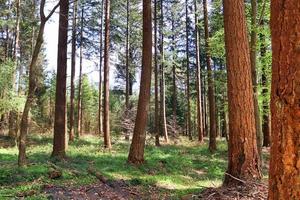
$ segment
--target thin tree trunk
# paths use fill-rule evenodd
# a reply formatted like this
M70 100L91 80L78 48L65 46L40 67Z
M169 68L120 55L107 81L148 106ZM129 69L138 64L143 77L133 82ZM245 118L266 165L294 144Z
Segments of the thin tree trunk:
M102 83L102 69L103 51L103 19L104 5L104 1L102 1L101 9L100 24L100 44L99 67L99 92L98 109L98 127L99 135L102 135L103 133L103 121L102 112L103 114L102 105L103 101L102 96L103 96Z
M105 0L105 34L104 59L104 110L103 114L104 120L103 124L104 126L104 147L108 149L111 149L110 132L110 128L109 109L109 55L110 31L110 0Z
M45 0L41 0L40 5L40 18L41 22L40 23L39 30L35 45L30 64L29 69L29 82L28 93L21 120L20 129L19 144L18 165L22 166L26 165L26 140L28 129L28 119L29 113L33 104L35 96L35 91L37 87L36 83L37 77L37 65L38 58L41 48L43 41L44 28L46 23L59 5L58 3L50 12L47 17L44 14Z
M165 76L164 67L165 69L164 62L164 27L163 29L164 23L164 22L163 3L163 2L164 1L160 0L160 4L161 14L160 23L161 39L160 37L161 47L161 60L160 58L161 64L160 69L161 75L160 86L161 104L161 116L162 130L164 137L165 143L169 143L167 128L166 112L165 95Z
M251 0L251 32L250 49L250 53L251 67L253 91L254 97L253 95L254 100L254 104L255 120L256 129L257 145L259 154L261 157L261 131L260 118L260 114L258 102L257 80L256 65L256 57L257 53L256 49L257 41L257 30L256 32L257 24L256 26L257 20L256 21L257 13L257 0Z
M70 127L69 140L72 141L74 140L74 105L75 87L74 80L75 76L76 60L76 39L77 21L77 7L78 1L76 0L73 3L73 13L72 32L72 44L71 63L71 83L70 102Z
M196 55L196 84L197 102L197 128L198 138L198 142L202 143L204 141L203 138L203 127L202 112L201 87L201 76L200 71L201 73L200 64L199 45L199 41L198 20L198 15L197 2L198 1L194 0L195 14L195 37Z
M83 53L83 18L84 8L82 8L81 11L81 20L80 37L80 56L79 77L78 94L78 98L77 107L78 111L77 122L77 137L79 138L82 134L82 71Z
M299 110L300 94L300 61L299 57L300 53L300 41L298 36L300 28L300 2L296 0L287 1L279 0L277 1L271 1L271 23L272 51L273 55L272 62L271 112L271 128L272 138L270 162L269 181L269 200L299 199L300 195L300 131L299 124L300 114Z
M173 40L172 47L172 56L173 54L172 62L173 60L172 67L172 73L173 95L172 99L173 111L173 124L174 136L176 136L177 130L177 97L176 74L176 61L175 63L176 56L174 55L175 51L175 40L176 34L175 36L174 18L172 18L172 34L173 32L172 39ZM172 13L174 17L174 15L176 13Z
M255 120L251 71L250 52L248 39L247 35L244 2L243 0L224 0L224 16L225 38L227 73L228 83L229 115L229 119L228 166L227 173L233 176L248 181L246 180L261 179L261 174L259 164L259 156L257 148L257 144L255 126ZM241 184L230 176L226 175L225 177L224 184Z
M209 39L208 20L207 1L203 0L204 21L205 37L205 43L206 51L205 49L206 55L206 61L208 77L207 76L208 82L208 93L209 113L209 123L210 127L209 138L209 149L212 153L213 152L217 149L216 140L216 107L215 100L214 81L213 74L211 66L211 59L210 50Z
M190 140L192 140L191 125L191 121L190 100L190 81L189 83L190 76L189 57L189 30L188 8L188 0L186 0L185 4L185 8L186 14L185 12L186 22L186 72L187 80L186 78L187 95L186 93L187 101L187 117L186 121L187 125L187 135L188 135Z
M128 157L128 162L134 164L140 164L144 162L144 151L146 135L145 130L147 122L147 116L149 107L150 97L151 82L152 62L152 35L151 4L151 0L143 0L143 40L142 61L142 65L141 80L140 91L139 96L138 107L133 137Z
M157 55L157 0L154 0L154 66L155 84L155 124L155 144L156 146L160 146L160 142L159 137L160 139L159 120L160 116L159 115L159 89L158 82L159 82L158 78L159 68L158 70Z

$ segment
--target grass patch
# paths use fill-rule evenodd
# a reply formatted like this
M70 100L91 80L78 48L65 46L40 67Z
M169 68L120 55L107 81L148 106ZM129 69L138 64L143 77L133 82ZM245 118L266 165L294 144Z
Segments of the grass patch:
M96 178L88 173L87 169L91 167L97 170L107 178L113 180L123 179L133 186L137 186L146 191L149 186L155 187L163 194L167 194L170 198L175 199L192 192L198 192L205 186L219 186L222 182L223 176L227 166L227 152L226 142L222 141L218 141L218 151L212 155L208 150L207 144L200 145L195 142L191 142L182 137L180 145L165 145L158 148L147 144L145 153L146 163L140 167L131 166L126 163L130 144L121 139L114 138L114 142L113 149L109 152L102 148L102 141L98 138L94 136L87 136L70 144L67 152L68 158L66 161L58 162L50 158L52 147L52 138L44 136L31 136L28 149L27 148L29 164L26 168L17 168L17 147L0 148L0 199L10 199L15 197L24 192L32 191L36 192L27 199L42 199L47 197L41 192L44 185L50 184L60 186L77 186L90 184L96 182ZM56 179L49 179L48 173L54 163L63 173L62 177Z

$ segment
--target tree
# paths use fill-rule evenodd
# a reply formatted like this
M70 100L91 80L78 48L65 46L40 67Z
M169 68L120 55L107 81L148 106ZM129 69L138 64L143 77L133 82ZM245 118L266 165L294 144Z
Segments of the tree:
M34 50L32 55L31 62L29 68L29 82L28 93L21 120L20 129L19 144L18 165L22 166L26 165L26 140L28 129L28 116L34 102L36 87L37 89L37 82L36 84L38 68L36 68L37 64L38 57L42 46L44 30L46 22L48 21L55 11L56 9L60 4L57 4L50 12L46 17L44 11L45 4L45 0L40 1L40 23L38 35L36 39Z
M73 3L73 12L72 31L72 44L71 63L71 79L70 106L70 127L69 140L72 141L74 140L74 105L75 87L74 81L75 75L76 57L76 38L77 20L77 11L78 1L76 0Z
M135 124L133 136L128 157L128 162L134 164L142 164L144 161L144 151L146 135L145 130L147 122L147 116L149 107L150 97L151 82L152 62L152 33L151 0L143 0L143 41L142 62L141 83L138 103L138 107Z
M211 65L211 59L210 50L209 39L208 20L207 1L203 0L204 23L205 37L205 45L206 63L208 75L207 77L208 81L208 93L209 113L209 123L210 127L209 138L209 150L212 152L216 150L217 149L216 142L216 131L217 133L216 126L216 113L215 92L215 87L214 82L213 73Z
M68 20L69 0L60 0L59 24L58 42L57 65L56 93L55 108L54 131L53 145L53 149L52 156L55 157L61 158L65 157L66 143L66 86L67 64L67 52L68 24Z
M78 90L78 94L77 111L78 109L77 118L77 137L81 136L82 134L82 71L83 53L83 23L84 7L82 7L81 10L81 15L80 40L80 50L79 71L79 79Z
M103 119L104 143L104 147L109 149L111 148L110 133L109 111L109 44L110 34L109 36L110 30L110 0L105 0L105 24L104 53L104 102Z
M273 57L272 60L272 76L271 99L271 124L272 140L270 161L269 182L269 199L298 199L300 195L300 170L299 121L300 115L299 111L300 93L300 72L299 68L300 62L299 58L300 48L299 36L300 24L300 12L299 14L300 5L299 1L295 0L287 1L280 0L278 1L271 1L271 24L272 46Z
M233 176L244 180L259 179L261 176L259 165L259 158L256 141L255 120L254 111L253 94L251 76L250 50L247 36L246 23L244 9L244 0L224 0L224 17L225 39L227 70L228 86L229 126L228 159L229 160L227 173ZM226 175L224 182L226 184L233 184L237 182L230 176Z
M102 69L103 51L103 17L104 5L104 1L102 1L101 6L100 24L100 36L99 40L100 44L99 54L99 92L98 109L98 130L100 135L102 135L103 131L103 124L102 109L102 105L103 101L102 96L103 91L102 88Z

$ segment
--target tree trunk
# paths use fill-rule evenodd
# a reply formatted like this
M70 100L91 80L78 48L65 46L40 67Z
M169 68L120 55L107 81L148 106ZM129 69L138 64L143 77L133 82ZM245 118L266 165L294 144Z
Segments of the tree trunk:
M257 31L256 33L257 25L257 19L256 21L257 13L257 0L251 0L251 31L250 50L250 55L251 67L252 79L253 91L254 97L253 95L254 103L254 109L256 130L257 144L259 154L261 157L261 131L260 118L260 114L258 102L257 80L256 65L256 59L257 51L256 53L257 37Z
M109 109L109 46L110 40L109 42L110 36L110 0L105 0L105 32L104 59L104 110L103 114L104 120L103 124L104 132L104 147L108 149L111 149L110 132L110 128Z
M74 140L74 105L75 87L74 80L75 76L76 58L76 39L77 21L77 7L78 1L76 0L73 3L73 13L72 32L72 44L71 63L71 82L70 101L70 127L69 140L72 141Z
M21 120L20 129L19 144L18 165L22 166L26 165L26 140L28 129L28 119L29 113L34 101L36 87L37 87L36 83L37 77L37 71L36 66L39 54L43 41L44 28L46 23L59 5L58 3L50 12L46 18L44 14L45 0L41 0L40 5L40 20L41 20L38 34L34 48L29 68L29 82L28 93Z
M80 37L80 56L79 77L78 94L78 98L77 107L78 111L77 122L77 137L79 138L82 134L82 71L83 53L83 16L84 8L82 8L81 11L81 20Z
M172 96L173 116L173 131L174 129L173 135L176 136L177 130L177 98L176 73L176 61L175 63L176 56L173 54L178 52L175 52L175 37L176 39L175 30L174 24L175 22L173 17L172 19L172 31L173 35L172 36L172 40L173 40L171 49L173 57L172 59L173 63L172 64L172 86L173 92ZM174 11L173 13L172 12L173 16L175 15Z
M67 54L68 24L68 18L69 0L60 0L59 24L58 45L57 68L56 91L55 111L54 130L53 148L52 157L56 157L61 158L65 157L66 143L66 120L65 116L66 112L66 87L67 65Z
M189 83L190 75L189 56L189 32L188 34L189 29L188 9L188 0L186 0L185 5L185 11L186 11L185 15L186 19L186 77L187 75L186 83L186 89L187 95L186 93L187 101L187 111L186 118L187 116L186 123L187 135L188 135L190 140L192 140L191 123L191 119L190 102L190 81Z
M213 152L217 149L216 140L216 109L215 100L214 81L213 74L211 66L211 59L209 41L208 19L207 2L207 0L203 0L204 23L205 35L205 42L206 62L208 75L207 80L208 78L208 93L209 113L209 125L210 129L209 134L209 149L212 153Z
M164 19L163 6L163 2L164 1L160 0L160 8L161 14L160 23L161 39L160 37L161 42L160 47L161 47L160 51L161 55L161 60L160 58L161 64L160 69L161 75L160 86L161 104L161 115L160 113L161 119L161 127L164 137L165 143L169 143L167 128L166 112L165 95L165 74L164 70L165 66L164 67L165 62L164 57Z
M265 147L269 147L270 145L270 129L269 124L270 120L269 115L269 108L268 93L267 74L266 70L267 66L265 59L266 59L266 50L265 37L264 33L260 33L260 41L261 39L260 51L262 66L262 78L261 76L262 84L262 94L263 98L262 113L262 122L263 142L263 146ZM260 26L262 27L264 26L264 22L262 19Z
M143 0L143 41L142 60L142 64L141 81L139 97L137 114L136 119L132 141L128 158L128 162L134 164L140 164L144 162L144 151L146 135L145 130L147 122L147 117L150 99L151 80L152 64L152 35L151 4L151 0Z
M102 113L103 111L102 106L103 100L102 98L103 94L102 85L102 69L103 51L103 18L104 6L104 2L103 0L101 6L100 27L100 36L99 40L100 44L99 67L99 92L98 109L98 127L99 135L102 135L103 133L103 120Z
M299 107L300 97L300 61L299 57L300 53L300 42L299 38L300 22L300 2L296 0L287 1L279 0L277 1L271 1L271 24L272 46L273 57L272 62L271 112L271 129L272 134L269 179L269 200L290 199L299 199L300 195L300 133L299 121L300 117Z
M228 161L229 159L227 173L235 177L245 180L260 179L261 177L259 163L259 157L257 147L255 125L255 120L251 71L250 52L247 34L244 4L244 0L224 0L224 16L225 38L226 55L228 84L229 114L229 126ZM238 182L230 176L226 175L225 177L224 184L241 184Z
M201 87L201 76L200 71L201 73L200 64L199 45L199 41L198 20L198 16L197 12L198 12L197 6L197 2L198 1L194 0L195 14L195 37L196 55L196 84L197 102L197 128L198 138L198 142L203 143L203 127L202 112Z
M159 96L158 75L159 72L157 60L157 0L154 0L154 66L155 84L155 123L155 144L156 146L160 146L160 142L159 137L160 139L159 121Z

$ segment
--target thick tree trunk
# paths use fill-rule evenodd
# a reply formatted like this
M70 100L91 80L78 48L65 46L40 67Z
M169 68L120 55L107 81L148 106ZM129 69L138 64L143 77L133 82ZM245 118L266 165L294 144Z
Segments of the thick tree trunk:
M72 141L74 140L74 105L75 87L74 80L75 76L76 60L76 39L77 21L77 7L78 1L76 0L73 3L73 13L72 32L72 43L71 62L71 78L70 105L70 127L69 140Z
M152 35L151 4L151 0L143 0L143 41L142 60L142 64L141 81L139 97L137 114L135 124L134 132L129 154L128 158L128 162L134 164L140 164L144 162L144 151L146 135L145 130L147 122L147 117L150 99L151 80L152 64Z
M217 149L216 140L216 110L214 85L214 81L213 74L211 66L211 59L209 41L208 17L207 5L207 1L203 0L204 23L205 35L205 45L206 61L208 77L207 76L208 82L208 93L209 113L209 125L210 129L209 134L209 149L212 153L213 152Z
M197 12L198 12L197 6L197 2L198 1L194 0L195 14L195 37L196 55L196 84L197 102L197 126L198 140L201 144L204 140L203 139L203 127L202 112L201 87L201 76L200 71L201 73L200 64L199 45L199 41L198 20L198 16Z
M190 68L189 63L190 65L189 54L189 32L188 34L189 29L188 6L188 0L186 0L185 5L185 15L186 21L186 77L186 88L187 106L186 123L187 135L188 135L190 140L192 140L191 123L191 119L190 102L190 79Z
M164 70L165 66L164 67L165 62L164 57L164 20L163 1L161 0L160 1L161 16L160 21L160 32L161 30L160 40L161 44L160 45L160 51L161 55L160 60L161 63L160 68L161 77L160 84L160 88L161 106L161 111L160 115L161 119L161 130L164 136L165 143L169 143L167 127L166 112L165 93L165 74Z
M263 98L262 113L262 124L263 142L263 146L265 147L269 147L270 145L270 128L269 124L270 124L269 112L268 89L267 78L267 74L266 70L267 66L265 59L266 59L266 50L265 37L264 33L260 33L260 38L261 42L260 49L260 53L262 65L262 78L261 76L262 84L262 94ZM262 20L260 24L260 26L264 27L264 21Z
M103 51L103 19L104 5L104 1L102 1L101 10L100 23L100 36L99 40L100 44L100 50L99 48L100 53L99 58L99 91L98 108L98 129L99 135L102 135L103 133L103 118L102 116L103 112L102 105L103 101L102 96L103 96L102 83L102 69Z
M57 68L56 91L55 112L54 129L53 148L52 157L56 157L61 158L65 157L66 143L66 116L65 118L66 112L66 87L67 65L67 52L68 24L68 20L69 0L60 0L59 24L58 45Z
M108 149L111 149L110 133L109 104L109 58L110 30L110 0L105 0L105 32L104 59L104 110L103 115L104 119L103 123L104 133L104 147Z
M159 121L160 116L159 115L159 88L158 84L159 80L158 75L159 72L157 60L157 20L157 0L154 0L154 69L155 81L154 85L155 89L155 144L156 146L160 146L160 142L159 137L160 139Z
M260 179L261 177L259 164L260 162L257 147L255 125L255 118L253 98L253 92L251 74L250 52L247 34L244 4L244 0L224 0L224 16L225 38L226 55L228 84L229 114L229 121L228 166L227 173L235 177L245 180ZM226 174L224 184L241 184Z
M271 24L272 46L273 57L272 62L272 78L271 101L271 120L272 138L270 162L269 181L269 200L294 199L299 199L300 195L300 131L299 123L300 117L299 107L300 97L300 58L300 42L299 38L300 24L300 2L297 0L284 1L284 0L271 1Z
M78 111L77 122L77 137L79 138L82 134L82 71L83 53L83 18L84 8L82 8L81 11L81 20L80 37L80 56L79 76L78 93L78 98L77 107Z
M256 57L257 53L256 49L257 41L257 30L256 32L257 26L257 19L256 21L257 13L257 0L251 0L251 31L250 50L250 55L251 67L252 79L253 91L254 97L253 95L254 102L255 122L256 126L256 130L257 144L259 154L261 157L261 131L260 118L260 114L258 102L257 80L256 65Z

